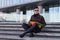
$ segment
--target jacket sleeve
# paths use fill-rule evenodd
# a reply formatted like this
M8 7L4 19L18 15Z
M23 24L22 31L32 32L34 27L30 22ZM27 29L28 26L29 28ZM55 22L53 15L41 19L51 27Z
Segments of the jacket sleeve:
M42 16L41 20L41 24L43 24L42 27L45 27L46 25L46 23L44 17Z

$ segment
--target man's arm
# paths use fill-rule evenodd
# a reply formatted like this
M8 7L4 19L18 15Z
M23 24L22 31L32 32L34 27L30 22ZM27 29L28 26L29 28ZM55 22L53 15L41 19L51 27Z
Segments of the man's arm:
M41 20L41 24L43 24L42 27L45 27L46 25L46 23L44 17L42 16Z

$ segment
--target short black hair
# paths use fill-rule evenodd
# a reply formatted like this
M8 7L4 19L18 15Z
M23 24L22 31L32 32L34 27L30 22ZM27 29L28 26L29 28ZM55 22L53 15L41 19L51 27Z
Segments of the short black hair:
M35 7L34 9L38 8L39 7Z

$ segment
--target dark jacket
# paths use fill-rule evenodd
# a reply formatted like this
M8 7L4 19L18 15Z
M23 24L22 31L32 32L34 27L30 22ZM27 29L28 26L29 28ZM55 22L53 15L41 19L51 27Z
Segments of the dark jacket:
M46 23L44 19L44 17L39 14L34 15L36 14L32 15L30 21L35 21L40 23L44 25L42 26L43 28L46 24Z

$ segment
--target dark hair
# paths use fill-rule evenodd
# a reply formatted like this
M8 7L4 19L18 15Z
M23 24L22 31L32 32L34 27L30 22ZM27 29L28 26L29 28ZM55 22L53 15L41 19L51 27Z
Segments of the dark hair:
M35 7L34 9L38 8L39 7Z

